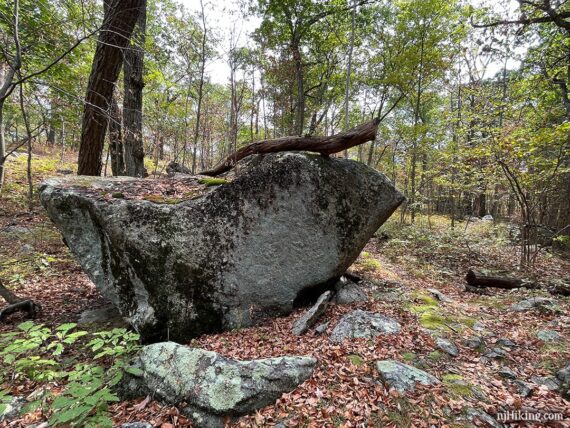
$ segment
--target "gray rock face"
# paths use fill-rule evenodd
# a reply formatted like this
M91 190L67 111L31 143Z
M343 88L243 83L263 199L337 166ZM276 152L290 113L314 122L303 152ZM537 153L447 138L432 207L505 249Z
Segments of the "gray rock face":
M315 358L305 357L284 357L245 361L238 361L225 358L214 352L179 345L172 342L163 342L144 347L140 354L133 360L133 366L142 370L142 376L128 375L121 386L121 392L124 397L134 397L151 395L167 403L175 405L184 402L188 405L184 410L197 426L212 427L223 426L223 417L241 415L263 407L273 402L285 392L290 392L310 376L316 363Z
M47 180L40 188L40 198L50 217L62 232L72 252L104 296L116 305L125 319L147 340L184 340L201 334L251 325L261 318L289 314L299 294L340 276L354 261L368 240L404 199L384 175L358 162L300 153L278 153L254 157L241 164L232 181L218 186L206 186L196 177L173 180L147 180L132 178L65 177ZM192 187L183 199L161 197L146 201L141 199L150 188L163 189L175 183Z
M318 319L326 310L329 301L332 295L332 291L327 291L321 295L315 304L300 317L295 323L291 332L296 335L300 335L304 334L307 330L315 324Z
M430 288L426 290L436 298L436 299L445 303L450 303L453 301L452 299L448 297L440 291L436 289Z
M472 422L479 421L484 422L488 427L495 428L501 428L505 426L500 423L494 418L490 415L484 411L480 409L468 408L466 412L467 419Z
M517 378L516 373L513 372L510 368L506 367L501 367L497 372L498 375L503 378L513 380Z
M353 339L362 338L372 338L381 335L398 333L401 329L400 324L394 320L381 314L360 310L355 310L343 316L333 330L330 337L330 341L339 343L349 338Z
M516 385L519 396L520 395L523 397L527 397L531 395L533 390L531 385L523 381L519 380L514 380L512 383Z
M384 383L400 392L412 391L415 389L416 383L420 383L423 385L432 385L440 383L438 379L432 375L416 368L399 362L394 360L384 360L380 361L377 361L376 366L381 378Z
M443 338L436 338L436 344L439 349L448 354L454 357L456 357L459 355L459 351L456 345L452 342Z
M153 428L153 427L150 423L146 422L133 422L129 423L125 423L120 426L122 428Z

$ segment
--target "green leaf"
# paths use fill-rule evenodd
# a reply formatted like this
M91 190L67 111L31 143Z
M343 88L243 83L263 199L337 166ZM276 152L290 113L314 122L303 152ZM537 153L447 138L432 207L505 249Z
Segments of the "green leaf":
M142 376L144 372L140 368L136 367L128 367L124 369L126 370L125 371L130 374L137 377Z

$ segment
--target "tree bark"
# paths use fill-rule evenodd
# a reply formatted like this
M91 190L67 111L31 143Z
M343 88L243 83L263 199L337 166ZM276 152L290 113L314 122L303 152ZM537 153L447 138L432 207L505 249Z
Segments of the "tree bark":
M108 111L115 84L119 74L123 57L122 51L127 47L140 11L144 4L144 0L107 0L104 21L99 37L87 89L82 120L82 128L78 161L78 175L100 175L102 166L101 160L108 121Z
M3 285L0 280L0 295L9 305L0 310L0 323L6 317L11 314L18 311L23 311L28 312L28 315L32 317L36 315L42 308L31 300L26 300L22 299L17 296Z
M125 172L127 176L144 177L144 151L142 133L142 115L144 83L143 79L144 51L146 24L146 0L142 0L142 4L135 27L129 49L125 50L123 63L124 79L123 121L124 133L124 156Z
M283 137L271 140L265 140L253 143L240 149L231 155L213 169L208 171L201 172L201 175L216 176L232 169L238 161L248 156L255 154L263 154L296 150L304 150L319 153L325 155L329 155L358 145L374 139L376 135L380 119L376 118L371 121L347 131L332 136L304 137L297 136Z
M113 96L111 103L109 131L109 145L111 161L111 168L113 176L125 175L125 167L123 153L122 121L121 114L116 98Z

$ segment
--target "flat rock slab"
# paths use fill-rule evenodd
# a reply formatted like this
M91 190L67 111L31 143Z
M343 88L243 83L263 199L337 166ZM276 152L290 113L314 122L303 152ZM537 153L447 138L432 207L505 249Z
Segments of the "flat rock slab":
M539 330L536 335L538 339L539 339L544 342L561 342L564 338L561 334L556 331L552 330Z
M300 335L304 334L307 330L315 324L321 315L325 312L332 295L332 291L327 291L321 295L315 304L300 317L295 323L291 332L296 335Z
M367 242L405 198L384 175L359 162L294 152L252 157L241 163L232 181L198 177L163 179L69 177L49 179L40 187L40 199L49 216L63 234L71 251L102 294L118 307L122 315L147 342L165 340L184 341L202 334L249 326L264 318L285 315L291 312L300 293L315 289L342 275L358 256Z
M343 316L333 330L330 337L330 341L338 343L342 342L347 339L372 338L380 335L400 333L401 328L400 324L395 320L381 314L360 310L355 310Z
M284 393L292 391L301 383L310 377L316 362L314 358L298 356L290 356L247 361L238 361L225 358L217 353L197 348L191 348L171 342L165 342L145 346L133 361L132 366L141 370L140 376L128 375L120 386L123 397L137 397L151 395L169 404L176 405L185 402L187 406L184 411L198 427L223 427L223 418L245 414L272 403Z
M400 392L413 391L415 388L417 383L424 385L433 385L441 383L436 377L426 372L416 368L394 360L383 360L381 361L377 361L376 366L382 380L385 383L391 388L393 388Z
M526 299L512 305L511 308L513 311L520 312L542 307L551 308L555 306L555 303L553 299L541 297L535 297Z

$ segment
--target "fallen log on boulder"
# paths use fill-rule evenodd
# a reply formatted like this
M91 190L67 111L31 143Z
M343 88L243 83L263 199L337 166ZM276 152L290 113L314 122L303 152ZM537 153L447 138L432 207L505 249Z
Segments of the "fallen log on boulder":
M504 273L482 270L469 269L465 278L468 284L473 287L490 287L504 289L527 288L534 288L537 286L532 282L522 278L511 277Z
M250 326L265 318L289 314L302 300L302 296L331 289L336 281L353 263L369 240L405 198L383 174L359 162L298 152L288 152L256 156L244 160L233 177L227 180L188 176L175 179L108 178L67 176L49 179L40 187L40 199L48 214L63 234L70 249L102 294L109 299L146 342L165 340L186 341L199 335Z
M288 151L297 151L302 150L328 155L339 152L375 139L380 119L376 118L371 121L360 125L352 129L330 136L290 136L256 142L242 148L229 156L212 170L202 171L199 175L216 176L228 171L234 167L237 162L248 156L256 154L264 154Z

